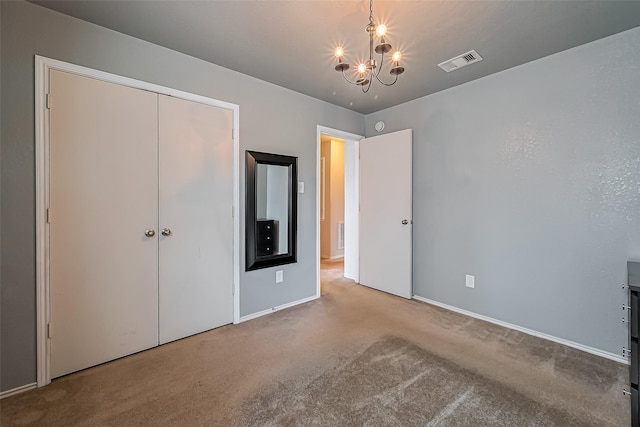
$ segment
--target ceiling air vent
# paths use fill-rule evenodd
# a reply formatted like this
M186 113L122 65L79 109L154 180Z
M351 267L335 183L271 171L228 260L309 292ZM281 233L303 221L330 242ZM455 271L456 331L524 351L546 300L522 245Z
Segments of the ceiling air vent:
M452 71L483 60L483 58L474 50L470 51L438 64L440 68L447 72L451 72Z

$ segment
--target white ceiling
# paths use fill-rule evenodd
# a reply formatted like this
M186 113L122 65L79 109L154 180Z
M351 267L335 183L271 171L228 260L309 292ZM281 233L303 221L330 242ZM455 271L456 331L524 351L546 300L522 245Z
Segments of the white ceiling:
M435 0L431 1L378 0L373 3L376 22L385 22L389 28L389 43L402 50L406 71L392 88L375 83L366 95L357 87L347 84L334 68L333 47L343 44L351 63L368 55L368 37L364 29L368 21L369 0L227 1L192 1L50 0L33 2L49 8L255 77L365 114L389 107L635 27L640 26L640 0L559 1L519 0L482 1ZM437 64L474 48L485 60L447 74Z

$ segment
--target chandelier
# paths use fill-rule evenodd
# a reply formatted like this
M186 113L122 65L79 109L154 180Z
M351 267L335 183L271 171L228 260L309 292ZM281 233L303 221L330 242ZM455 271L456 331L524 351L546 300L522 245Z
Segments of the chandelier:
M391 56L391 68L388 73L395 78L390 82L385 82L379 76L384 66L384 56L392 50L392 46L385 40L387 29L386 25L382 24L375 24L373 16L373 0L370 0L370 7L369 22L365 29L369 35L369 57L368 61L359 63L356 67L356 79L352 80L347 77L344 71L350 69L350 65L344 62L344 50L341 46L335 49L334 54L337 59L338 63L335 67L336 71L341 72L345 80L352 84L360 86L364 93L368 92L374 78L380 83L386 86L391 86L397 82L398 76L405 71L404 67L400 66L401 52L396 50ZM380 55L380 67L378 67L378 63L374 56L374 52ZM374 47L374 37L379 37L379 43Z

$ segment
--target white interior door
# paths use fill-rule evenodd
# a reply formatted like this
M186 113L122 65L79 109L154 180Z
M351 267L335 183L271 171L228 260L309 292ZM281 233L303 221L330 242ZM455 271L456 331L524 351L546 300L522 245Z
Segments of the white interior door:
M412 298L412 129L362 139L359 144L360 156L360 283L367 286L406 298Z
M170 229L170 235L160 235L159 332L161 344L233 322L233 223L232 212L233 168L232 111L181 99L159 95L159 191L160 229Z
M50 74L50 172L49 179L50 286L51 376L56 377L155 346L158 342L158 311L157 288L158 236L145 237L145 229L157 229L157 94L53 70Z

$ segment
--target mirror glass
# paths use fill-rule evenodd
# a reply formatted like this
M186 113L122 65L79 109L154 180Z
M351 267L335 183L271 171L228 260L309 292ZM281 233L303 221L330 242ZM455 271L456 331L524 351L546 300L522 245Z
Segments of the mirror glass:
M284 254L288 252L287 227L279 224L286 225L288 220L288 192L289 186L288 182L289 168L285 166L258 163L256 167L256 202L258 229L259 234L261 226L268 231L265 227L269 227L270 223L274 225L274 230L273 237L269 235L265 236L266 244L271 243L270 247L266 247L263 255Z
M246 271L284 264L296 262L296 240L297 194L296 190L297 176L297 157L250 151L246 151Z

